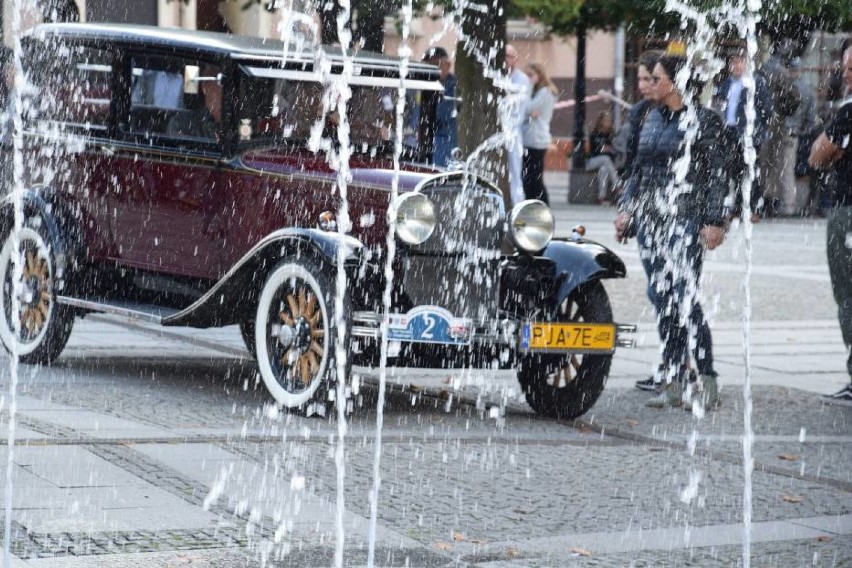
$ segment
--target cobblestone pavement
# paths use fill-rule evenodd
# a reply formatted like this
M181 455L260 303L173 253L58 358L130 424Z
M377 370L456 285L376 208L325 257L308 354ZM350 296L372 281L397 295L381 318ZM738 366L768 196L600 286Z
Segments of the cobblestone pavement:
M102 317L80 321L65 354L53 368L22 368L17 395L17 442L12 455L14 489L11 551L21 560L13 566L88 568L128 566L333 566L338 522L346 533L345 566L365 566L377 439L375 374L359 372L358 407L349 418L345 449L344 515L335 515L337 422L278 413L270 404L235 330L164 330ZM647 395L631 387L653 364L657 355L637 257L622 246L631 278L606 284L619 321L638 323L644 337L636 349L617 352L609 385L593 410L574 423L538 419L527 407L511 373L392 370L382 432L376 556L379 566L477 566L497 568L560 566L738 566L742 564L743 461L742 271L733 234L729 247L708 260L717 358L724 383L722 408L701 417L680 410L656 411L643 406ZM752 331L754 448L752 554L754 566L852 566L851 407L827 403L817 395L843 382L842 351L825 273L821 223L784 222L756 227L755 248L760 251L753 283L755 318ZM561 227L582 219L594 234L609 235L610 211L599 208L556 208ZM3 398L0 435L7 437L8 401ZM5 479L10 448L1 446L0 474Z

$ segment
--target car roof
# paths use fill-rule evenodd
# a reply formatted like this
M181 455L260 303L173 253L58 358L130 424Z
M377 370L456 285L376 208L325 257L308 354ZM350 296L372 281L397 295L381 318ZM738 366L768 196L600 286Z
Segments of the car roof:
M276 39L177 28L124 24L78 23L41 24L28 32L27 36L36 39L52 36L95 43L107 43L115 45L145 45L195 51L199 53L230 57L235 60L248 62L269 61L279 62L286 52L288 62L299 63L313 63L316 59L316 49L321 49L332 63L343 61L343 52L339 47L325 46L309 47L297 52L295 46ZM356 53L356 61L360 66L388 70L398 69L401 59L374 52L361 51ZM438 72L436 66L412 61L408 63L410 72L430 75Z

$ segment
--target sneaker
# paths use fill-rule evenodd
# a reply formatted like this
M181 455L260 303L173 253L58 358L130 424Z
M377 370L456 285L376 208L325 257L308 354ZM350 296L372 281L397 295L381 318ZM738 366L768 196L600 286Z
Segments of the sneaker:
M679 382L672 382L662 385L658 395L646 401L645 406L652 408L659 408L678 407L683 404L683 393L684 391L683 384Z
M656 391L659 383L655 382L655 376L651 374L648 378L636 381L635 386L637 389L645 391Z
M827 399L838 401L845 401L852 402L852 382L838 392L833 394L823 395Z
M662 376L664 369L658 370L659 375L652 375L647 378L636 381L635 388L645 391L654 392L658 392L662 384L662 381L657 380L657 376ZM694 370L690 369L689 371L688 378L689 383L695 383L697 380L697 375Z
M694 404L700 404L704 410L713 410L719 407L721 402L718 385L717 377L713 375L701 375L700 380L693 388L693 394L688 400L684 401L684 409L688 411L692 410Z

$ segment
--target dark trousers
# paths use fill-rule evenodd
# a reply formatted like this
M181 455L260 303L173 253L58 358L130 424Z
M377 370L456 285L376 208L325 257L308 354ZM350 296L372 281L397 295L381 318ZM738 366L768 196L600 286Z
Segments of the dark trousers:
M838 306L838 315L843 339L848 351L847 364L847 369L852 381L852 346L852 236L852 206L834 207L828 214L827 235L827 251L829 268L833 294Z
M703 247L699 240L699 222L692 220L667 220L656 223L639 220L637 236L641 262L648 278L647 294L654 308L662 347L662 357L667 379L682 380L687 367L690 350L693 354L699 374L714 376L712 338L709 326L699 302L699 283L703 266Z
M545 149L524 148L523 161L523 186L526 199L539 199L549 205L549 200L546 188L543 180Z
M730 213L737 216L741 214L743 203L743 180L747 172L747 168L745 160L745 152L743 142L733 127L726 127L725 138L728 147L726 161L729 184L733 186L734 199ZM757 158L760 152L760 148L755 148L756 153L754 175L750 190L750 207L753 212L760 213L764 211L765 205L762 201L763 195L761 190L760 175Z

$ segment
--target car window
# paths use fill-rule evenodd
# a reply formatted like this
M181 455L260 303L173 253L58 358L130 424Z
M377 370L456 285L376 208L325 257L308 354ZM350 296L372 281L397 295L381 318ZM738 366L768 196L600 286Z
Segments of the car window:
M336 138L335 127L340 123L332 95L327 99L331 108L324 112L324 99L326 93L322 83L315 81L261 78L245 78L241 84L237 110L240 126L241 140L266 140L277 142L288 140L301 141L307 140L315 127L322 127L323 136ZM354 86L348 106L351 143L356 151L368 151L372 147L390 141L394 132L396 89Z
M47 57L44 50L30 60L26 75L34 88L23 90L28 103L25 107L25 119L41 124L48 123L72 130L106 130L109 122L112 95L113 55L110 51L81 46L63 45L58 47L58 52Z
M142 58L133 58L131 62L131 103L125 129L132 134L194 140L204 142L216 142L220 135L222 103L222 75L219 67L197 61L185 60L152 61Z

